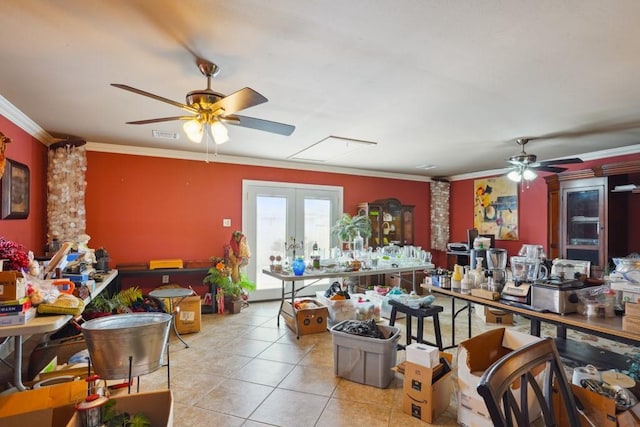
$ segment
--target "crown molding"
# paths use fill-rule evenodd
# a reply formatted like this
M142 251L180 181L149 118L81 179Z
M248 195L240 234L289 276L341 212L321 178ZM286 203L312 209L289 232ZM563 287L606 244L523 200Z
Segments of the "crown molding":
M0 95L0 113L10 121L43 144L47 146L53 142L54 142L54 138L50 135L42 128L18 109L5 98Z
M430 182L432 178L423 176L406 174L399 174L351 168L346 168L298 162L231 156L219 154L215 155L210 153L207 158L207 154L196 152L164 149L158 148L132 146L92 142L87 142L86 150L91 151L118 154L135 155L197 161L203 161L211 163L223 163L278 168L309 171L353 175L424 182Z

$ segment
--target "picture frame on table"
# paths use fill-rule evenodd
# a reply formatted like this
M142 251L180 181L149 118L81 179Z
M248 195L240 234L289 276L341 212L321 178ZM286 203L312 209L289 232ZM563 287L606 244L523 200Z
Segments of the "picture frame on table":
M30 202L30 172L28 166L19 162L10 159L6 159L6 163L5 170L0 183L1 189L1 196L2 202L0 211L2 219L25 219L29 216Z

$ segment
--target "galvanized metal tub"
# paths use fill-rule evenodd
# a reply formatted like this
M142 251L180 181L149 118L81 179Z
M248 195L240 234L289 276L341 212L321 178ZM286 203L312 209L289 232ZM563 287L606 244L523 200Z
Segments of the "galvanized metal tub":
M129 378L131 366L131 377L147 374L155 371L162 365L163 355L169 334L172 316L165 313L144 313L119 314L94 319L82 324L82 332L85 339L94 370L102 379L120 379Z

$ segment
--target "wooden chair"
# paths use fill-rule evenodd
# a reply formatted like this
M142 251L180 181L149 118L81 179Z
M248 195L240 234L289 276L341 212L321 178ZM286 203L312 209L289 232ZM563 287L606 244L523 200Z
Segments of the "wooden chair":
M504 356L489 367L481 377L477 390L484 400L495 427L530 426L540 413L529 413L529 403L533 398L537 401L542 411L542 420L545 426L559 426L556 415L560 411L554 411L554 387L560 394L560 399L555 399L565 408L558 408L565 411L570 427L581 427L576 402L566 376L554 341L550 337L524 346ZM535 377L543 378L540 385ZM540 374L544 369L544 375Z

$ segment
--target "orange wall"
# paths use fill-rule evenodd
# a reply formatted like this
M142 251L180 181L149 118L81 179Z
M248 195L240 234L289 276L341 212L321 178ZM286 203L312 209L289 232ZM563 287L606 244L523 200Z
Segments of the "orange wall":
M0 220L0 235L8 239L22 244L37 255L43 253L46 242L46 183L47 151L44 145L4 117L0 115L0 131L13 141L8 145L5 153L7 158L28 165L30 172L30 213L26 219L12 219Z
M547 185L541 174L539 178L533 181L529 187L519 192L519 241L496 241L496 247L506 249L510 256L516 254L523 244L542 244L547 251ZM450 242L467 242L467 229L473 227L474 179L451 182L451 193ZM569 170L580 170L604 164L640 159L640 153L626 156L620 156L586 162L574 165L567 165ZM639 203L635 198L629 206L631 213ZM640 238L636 232L640 231L636 225L630 231ZM630 223L634 223L636 216L630 215ZM444 256L440 253L439 260L443 260Z
M185 260L200 260L222 255L222 247L229 241L232 230L241 229L242 211L242 179L344 186L344 211L355 214L357 203L382 198L395 197L405 204L415 205L415 245L429 247L429 206L430 194L429 183L274 168L217 163L92 152L88 152L87 191L86 199L87 219L87 232L91 237L90 246L94 248L103 247L110 253L112 266L118 263L144 263L151 259L179 258ZM222 228L222 218L231 218L232 228Z

